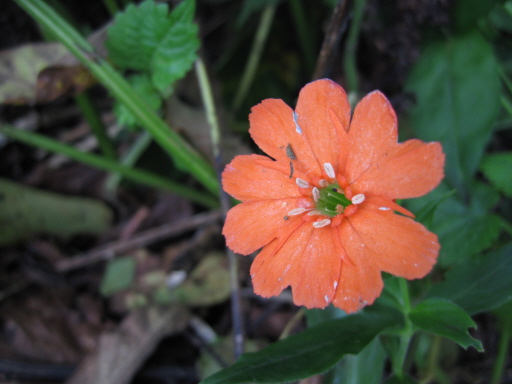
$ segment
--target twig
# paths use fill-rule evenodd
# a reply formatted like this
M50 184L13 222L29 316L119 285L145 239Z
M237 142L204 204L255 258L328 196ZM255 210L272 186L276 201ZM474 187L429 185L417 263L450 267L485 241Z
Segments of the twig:
M329 76L331 63L332 59L335 55L340 40L347 26L347 19L348 0L340 0L336 6L328 25L327 30L321 49L317 62L313 77L313 80Z
M214 103L213 95L207 73L203 62L200 57L196 62L196 71L201 91L203 102L207 115L207 119L210 125L214 159L215 161L214 166L220 181L223 167L220 151L220 129ZM238 261L234 253L230 249L226 248L227 255L230 271L231 299L231 304L233 323L234 349L235 358L237 358L243 353L244 345L244 338L243 325L240 304L240 291L238 277ZM225 218L230 207L229 197L221 188L220 193L221 208Z
M141 233L126 241L116 242L112 242L95 250L59 262L56 266L57 271L62 272L66 272L86 266L100 261L109 259L120 253L124 253L136 248L143 247L155 242L169 237L178 235L186 231L197 227L198 226L212 223L220 219L222 215L220 211L216 210L209 212L195 215L176 223L167 224Z

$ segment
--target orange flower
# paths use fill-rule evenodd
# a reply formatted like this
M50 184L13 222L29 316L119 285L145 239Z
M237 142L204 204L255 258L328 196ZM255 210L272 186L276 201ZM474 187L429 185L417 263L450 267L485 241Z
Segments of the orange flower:
M273 159L259 155L236 156L223 172L223 189L242 203L229 210L223 231L229 249L246 256L263 247L252 264L251 275L255 293L264 297L277 295L291 285L294 303L309 308L324 308L330 303L350 313L374 302L383 288L381 271L410 279L423 277L432 269L439 251L437 236L412 219L414 215L393 201L422 196L437 186L443 177L444 157L440 143L425 143L416 139L397 144L397 121L395 112L386 97L378 91L371 92L359 102L351 118L349 101L343 88L330 80L322 79L308 84L301 90L295 112L280 99L267 99L253 108L250 117L250 134L258 146Z

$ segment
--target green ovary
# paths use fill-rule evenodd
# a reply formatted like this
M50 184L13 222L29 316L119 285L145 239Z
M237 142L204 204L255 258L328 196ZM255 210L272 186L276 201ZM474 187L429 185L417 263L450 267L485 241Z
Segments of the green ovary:
M327 216L334 217L343 212L346 207L352 204L351 200L350 200L343 194L341 189L338 184L332 184L324 188L319 188L319 197L316 203L316 210L323 214Z

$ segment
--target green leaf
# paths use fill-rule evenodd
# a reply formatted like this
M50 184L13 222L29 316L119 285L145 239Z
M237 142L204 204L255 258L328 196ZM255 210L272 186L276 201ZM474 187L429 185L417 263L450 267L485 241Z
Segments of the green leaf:
M365 347L359 354L345 356L340 363L332 370L325 374L323 379L322 384L349 383L381 384L387 355L383 347L379 338L375 338L372 342ZM371 362L371 369L368 369L369 362Z
M499 153L486 155L483 160L481 165L481 169L485 176L496 188L504 193L507 197L512 197L512 178L511 174L512 164L512 152L505 152L503 153Z
M480 341L472 337L468 332L468 328L475 328L476 325L471 318L468 313L458 306L448 300L435 298L431 298L423 301L412 309L409 316L414 325L419 329L451 339L467 350L470 345L479 351L484 351Z
M169 93L170 88L175 81L183 77L191 67L196 58L196 52L199 46L198 32L197 25L193 23L195 4L194 0L185 0L169 14L167 4L156 4L151 0L146 0L138 6L129 5L126 11L117 15L114 24L108 29L108 39L106 43L110 59L117 65L123 68L150 72L153 85L165 95Z
M499 236L502 226L501 217L488 211L498 202L499 197L495 190L482 183L473 183L471 200L469 205L462 202L459 196L450 195L452 190L444 182L429 195L419 199L407 201L407 208L415 212L424 212L435 206L439 202L432 221L429 224L429 229L438 235L441 246L439 265L446 267L458 262L466 258L479 253L489 248Z
M444 282L433 285L428 294L429 297L435 297L447 299L454 302L465 310L471 315L498 307L506 301L512 298L512 257L512 243L510 243L500 249L481 256L469 259L453 267L448 271Z
M112 212L104 203L92 199L66 196L21 185L4 179L0 179L0 245L11 245L28 239L40 233L49 234L65 240L79 234L90 234L97 235L102 233L109 227L112 217Z
M416 106L410 110L411 123L415 136L426 141L441 141L446 157L446 176L451 188L455 188L465 197L470 182L480 162L484 150L489 140L494 122L499 111L500 80L492 47L477 31L460 36L456 36L442 41L433 41L425 47L419 59L411 71L406 89L416 95L417 101Z
M134 257L124 257L122 258L113 259L108 262L100 287L100 291L103 296L108 296L128 288L132 283L135 276L135 271L136 263Z
M201 382L203 384L215 384L219 383L228 384L251 382L265 383L284 382L301 379L324 372L333 366L346 354L358 354L377 335L388 327L399 324L403 321L402 316L397 312L385 307L379 307L373 306L362 312L339 319L330 320L273 344L258 352L245 354L233 365L224 370L217 373Z
M153 85L148 75L146 74L137 75L131 76L128 80L138 94L143 97L147 104L153 111L157 111L162 106L162 99L158 91ZM114 110L120 125L132 128L138 125L138 121L126 106L117 100L114 106Z

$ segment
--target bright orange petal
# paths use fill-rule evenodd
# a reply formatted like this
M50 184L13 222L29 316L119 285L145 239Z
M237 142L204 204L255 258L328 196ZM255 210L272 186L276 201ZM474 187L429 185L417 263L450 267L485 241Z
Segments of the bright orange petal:
M440 143L425 143L419 140L410 140L401 144L396 144L379 159L374 162L371 166L354 181L354 188L359 191L365 191L393 199L411 198L421 196L429 192L437 186L444 176L444 167L445 157Z
M274 161L265 156L257 155L239 155L234 158L231 163L227 165L222 175L222 181L223 189L229 194L235 198L242 201L247 201L265 199L275 199L301 196L298 194L298 188L295 182L295 178L291 179L289 164Z
M223 230L227 246L236 253L247 255L261 248L276 238L280 229L284 226L288 225L294 217L288 217L287 213L291 210L300 206L302 202L303 197L278 200L266 200L254 201L242 203L230 209L228 212Z
M249 116L250 124L250 131L251 136L257 145L267 154L276 160L288 163L292 160L296 169L301 169L305 171L312 171L318 174L320 171L320 167L313 154L310 146L304 136L298 132L294 119L294 111L280 99L268 99L253 107Z
M339 171L338 167L339 153L347 151L347 134L350 118L350 105L345 92L341 86L330 80L326 79L316 81L312 82L303 87L299 95L298 102L296 107L297 121L304 135L307 139L321 167L326 163L332 164L336 171Z
M291 284L294 303L298 305L303 305L309 308L323 308L328 305L335 295L335 284L339 278L341 262L341 255L335 250L334 241L335 229L330 227L316 229L309 223L303 222L303 224L287 237L280 248L276 241L267 247L258 255L251 268L251 274L255 292L265 297L277 294L287 286Z
M410 218L395 214L390 211L378 211L361 208L357 213L347 219L357 235L353 241L363 244L368 253L367 257L372 260L373 265L380 270L409 279L422 278L431 270L436 261L440 247L436 235L430 232L423 226Z
M366 305L372 304L382 291L383 284L380 272L374 263L364 244L360 240L358 235L349 223L345 221L338 228L340 240L346 253L347 257L342 264L340 278L337 287L336 293L333 300L333 305L344 310L348 313L358 311Z
M380 91L374 91L363 98L356 107L350 125L348 140L350 151L346 164L345 173L348 182L351 183L367 170L374 163L383 156L397 141L397 120L396 115L391 105L385 96Z

